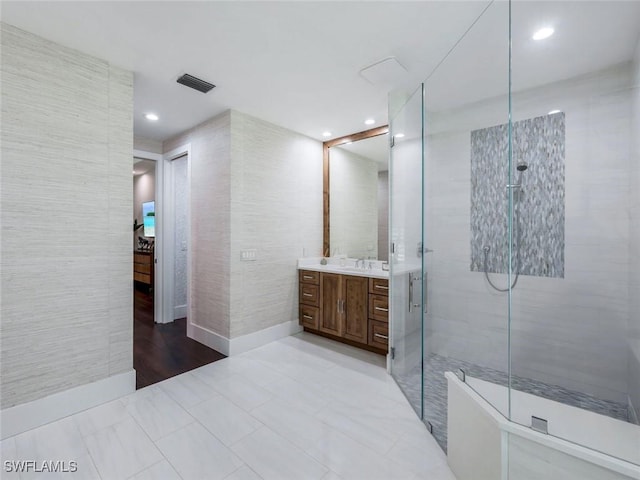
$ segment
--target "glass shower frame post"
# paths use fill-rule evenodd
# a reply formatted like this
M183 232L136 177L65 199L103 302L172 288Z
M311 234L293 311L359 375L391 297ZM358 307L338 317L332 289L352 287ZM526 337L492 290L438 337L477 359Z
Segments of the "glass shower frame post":
M390 139L390 166L389 170L390 198L390 282L390 342L391 352L390 371L418 415L423 419L424 409L423 360L424 356L424 224L424 84L420 85L410 96L394 93L389 97Z

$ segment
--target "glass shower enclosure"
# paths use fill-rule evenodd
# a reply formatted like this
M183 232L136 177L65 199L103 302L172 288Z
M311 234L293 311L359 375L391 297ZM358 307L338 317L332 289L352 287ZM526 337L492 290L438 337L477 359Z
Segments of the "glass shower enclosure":
M423 89L421 84L408 98L390 99L390 113L394 116L390 124L391 167L389 175L390 191L390 216L393 220L390 232L390 288L393 293L390 306L391 316L399 320L391 323L391 369L398 383L418 415L423 416L424 398L422 374L424 311L424 269L423 186L424 146L423 123ZM394 102L399 102L397 112L393 115Z
M640 2L500 2L490 3L412 94L391 96L389 113L392 142L390 158L391 374L441 447L447 452L449 419L446 372L452 372L507 421L606 456L625 473L640 465L640 228L640 42ZM510 433L502 478L560 478L552 468L532 474L527 460L532 446ZM611 31L597 43L589 36L605 18L627 33ZM536 29L553 26L563 30L545 40L533 39ZM628 478L611 476L604 470L592 478Z

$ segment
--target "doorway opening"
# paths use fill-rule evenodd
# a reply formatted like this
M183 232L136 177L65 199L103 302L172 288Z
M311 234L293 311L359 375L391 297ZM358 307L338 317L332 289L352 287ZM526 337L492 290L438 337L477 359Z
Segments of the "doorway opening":
M190 223L189 219L190 179L189 149L187 145L184 150L172 152L164 156L145 152L135 152L134 165L134 263L133 268L134 282L134 368L136 372L136 389L142 388L223 358L223 354L211 349L189 337L190 247Z

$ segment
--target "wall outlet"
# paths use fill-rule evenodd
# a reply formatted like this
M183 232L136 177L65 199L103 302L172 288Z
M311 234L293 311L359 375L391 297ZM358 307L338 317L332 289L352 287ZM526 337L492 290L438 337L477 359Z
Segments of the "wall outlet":
M255 249L243 249L245 250L241 250L241 261L255 261L257 258L257 250Z

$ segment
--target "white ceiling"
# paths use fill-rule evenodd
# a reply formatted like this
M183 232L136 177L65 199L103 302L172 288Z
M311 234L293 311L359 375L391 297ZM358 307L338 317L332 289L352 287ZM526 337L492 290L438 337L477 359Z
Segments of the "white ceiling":
M134 134L162 141L231 107L323 141L321 133L329 129L335 138L387 123L387 87L372 85L357 73L368 65L393 55L409 71L397 86L408 89L423 80L478 16L489 5L489 1L357 2L257 2L97 1L77 2L1 1L2 20L46 38L96 56L135 72ZM640 1L616 2L514 2L514 87L520 88L577 75L630 59L640 31ZM431 77L432 91L445 101L465 102L503 93L505 84L506 2L495 2L445 64L449 73ZM174 80L186 72L218 85L206 95L177 84ZM533 27L552 22L558 32L543 44L534 45L529 39ZM157 113L161 120L152 124L142 117L147 112ZM455 92L468 92L451 99L445 94L452 85ZM372 116L377 124L366 127L362 121Z

